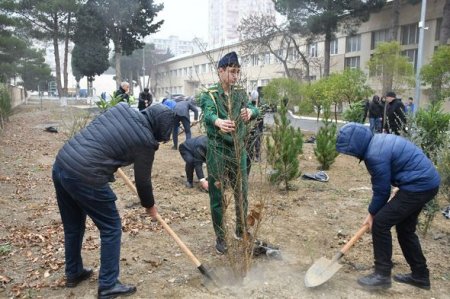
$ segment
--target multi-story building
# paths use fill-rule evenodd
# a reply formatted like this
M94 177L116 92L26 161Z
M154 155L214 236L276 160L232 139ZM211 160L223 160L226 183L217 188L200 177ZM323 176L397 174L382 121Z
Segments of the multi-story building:
M239 36L237 29L241 20L249 15L256 14L274 15L276 14L272 0L209 0L209 38L208 42L209 48L216 48L238 42Z
M286 76L285 68L275 56L267 51L262 53L241 53L243 46L240 42L231 45L225 46L204 52L182 57L175 57L159 64L154 87L159 98L171 93L182 93L190 96L198 93L201 88L217 82L217 62L226 52L235 51L240 55L242 79L242 83L249 91L259 86L264 86L272 79ZM372 14L367 22L361 24L355 34L348 35L341 32L336 35L336 39L331 42L330 73L342 71L346 68L358 68L364 71L368 76L369 85L380 95L381 85L376 78L370 76L367 64L377 44L387 40L392 22L392 6L388 4L380 12ZM417 5L403 4L400 11L398 35L397 39L401 45L405 56L409 57L412 64L416 67L417 59L420 12L421 6ZM426 14L423 59L424 65L429 62L439 42L439 35L443 12L444 0L436 0L428 5ZM310 62L310 79L313 80L322 78L323 68L324 46L324 40L319 38L315 41L309 43L305 40L298 41ZM282 53L288 52L288 68L294 71L305 72L298 56L291 48L281 48L275 51ZM421 91L421 97L425 103L428 98L429 87L424 86ZM414 89L404 90L400 97L414 96ZM278 41L274 41L274 45L279 44Z
M173 36L173 35L166 39L160 38L145 38L145 42L150 44L154 44L156 49L158 53L163 54L167 53L169 51L175 56L187 54L192 54L199 51L199 47L198 43L202 43L204 42L198 39L189 41L184 40L180 40L178 36Z

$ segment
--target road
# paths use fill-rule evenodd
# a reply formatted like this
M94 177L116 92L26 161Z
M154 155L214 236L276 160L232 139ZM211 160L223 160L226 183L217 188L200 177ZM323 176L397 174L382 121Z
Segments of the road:
M289 116L289 117L291 124L294 128L299 128L303 131L311 132L315 134L319 131L318 130L323 124L321 120L317 121L317 119L312 117L297 116L293 115L290 111ZM274 121L273 117L273 113L266 113L264 120L264 123L269 126L273 125ZM341 121L338 121L338 127L342 126L345 123Z

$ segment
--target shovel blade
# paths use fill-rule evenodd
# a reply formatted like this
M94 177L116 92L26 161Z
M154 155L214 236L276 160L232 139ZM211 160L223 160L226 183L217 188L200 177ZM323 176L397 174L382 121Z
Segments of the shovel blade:
M337 260L333 261L325 258L326 257L321 257L310 267L306 273L304 281L306 287L315 287L320 285L324 283L330 279L342 266L338 262Z

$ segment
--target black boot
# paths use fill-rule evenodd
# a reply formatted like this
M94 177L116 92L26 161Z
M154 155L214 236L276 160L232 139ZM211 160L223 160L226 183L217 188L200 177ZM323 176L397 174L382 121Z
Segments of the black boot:
M407 273L409 274L398 274L394 275L394 281L401 283L409 284L422 289L430 290L431 287L429 277L413 277L412 273Z
M368 289L374 290L381 289L386 289L391 287L391 277L387 275L383 275L375 272L369 275L362 277L358 279L358 284Z
M118 280L115 285L107 289L100 290L99 288L98 293L98 298L101 299L108 299L115 298L119 296L127 296L132 294L136 292L136 287L132 285L121 284Z
M93 274L93 270L89 268L84 268L80 274L75 277L66 279L66 287L71 288L75 287L80 283L85 280L89 279L92 275Z
M216 240L216 246L215 244L216 252L221 255L222 255L226 253L227 251L227 246L225 240L223 238L219 238L219 236Z

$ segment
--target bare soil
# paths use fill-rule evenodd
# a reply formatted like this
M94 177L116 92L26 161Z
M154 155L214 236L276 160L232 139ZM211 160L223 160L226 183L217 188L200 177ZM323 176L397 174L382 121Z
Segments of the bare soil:
M366 215L371 192L369 176L363 164L351 157L340 155L327 173L331 179L327 183L299 179L293 182L299 190L284 193L268 185L264 179L267 167L264 160L253 165L249 192L250 206L259 201L264 201L267 208L257 237L280 247L283 254L282 261L261 257L254 258L249 273L240 284L225 284L219 288L210 288L202 275L159 224L152 223L138 203L138 199L119 178L112 185L118 196L117 204L122 217L123 229L121 260L121 282L137 284L138 291L133 298L450 298L450 221L438 213L427 236L420 236L431 273L432 290L427 291L393 282L392 288L381 292L369 292L359 287L355 279L371 272L373 262L371 236L367 234L341 259L343 266L327 283L315 288L306 288L304 284L305 273L315 260L323 256L330 259L360 227ZM42 109L36 104L23 105L16 109L0 136L0 298L96 298L99 263L99 233L89 219L82 253L85 266L94 267L95 276L73 289L64 288L64 237L51 177L51 168L56 154L67 138L64 133L73 118L81 113L81 109L71 107L64 109L53 103L45 102ZM217 255L214 248L214 234L210 218L208 194L197 188L189 189L184 187L184 164L178 152L171 149L172 143L162 145L156 155L153 171L154 191L159 212L202 263L219 275L227 273L229 257ZM304 154L300 157L302 172L316 172L318 165L313 153L313 144L304 144ZM395 274L409 271L395 237L393 229ZM44 132L46 126L55 126L60 133ZM130 167L124 170L131 178L133 173ZM200 134L196 126L193 135ZM449 203L441 201L441 207Z

